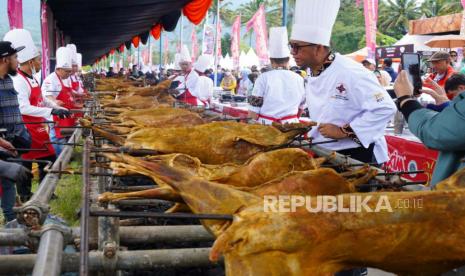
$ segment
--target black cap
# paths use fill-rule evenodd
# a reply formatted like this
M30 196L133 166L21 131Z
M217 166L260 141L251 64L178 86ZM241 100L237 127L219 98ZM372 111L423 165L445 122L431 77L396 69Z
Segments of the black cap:
M24 49L25 47L26 46L22 46L15 48L13 47L11 42L7 41L0 41L0 58L7 57L12 55Z

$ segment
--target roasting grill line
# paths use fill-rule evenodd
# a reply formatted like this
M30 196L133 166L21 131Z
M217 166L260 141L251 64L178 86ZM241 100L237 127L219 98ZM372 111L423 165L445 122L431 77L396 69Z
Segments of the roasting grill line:
M108 217L131 218L137 217L137 218L141 217L150 218L159 218L182 219L199 219L220 220L233 220L233 215L225 214L202 214L180 213L166 213L148 212L126 211L117 211L95 210L90 210L90 216Z

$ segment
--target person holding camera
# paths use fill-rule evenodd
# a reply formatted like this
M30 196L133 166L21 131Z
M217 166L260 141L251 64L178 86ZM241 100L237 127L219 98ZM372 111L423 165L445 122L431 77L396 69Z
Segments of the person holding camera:
M413 94L413 87L409 80L406 71L401 71L394 85L394 90L397 96L397 104L398 108L403 114L408 124L410 131L422 141L428 147L440 151L430 184L434 187L439 182L450 176L458 170L465 167L465 162L463 162L465 157L465 93L459 93L455 97L440 113L423 107L416 99ZM445 85L449 84L448 80Z

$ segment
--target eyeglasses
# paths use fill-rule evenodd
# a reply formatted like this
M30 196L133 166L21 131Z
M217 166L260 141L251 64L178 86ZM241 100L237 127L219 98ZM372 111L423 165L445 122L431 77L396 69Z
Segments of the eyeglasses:
M308 44L300 45L296 43L289 43L289 48L290 48L292 52L298 53L300 48L308 47L317 46L317 44L311 44L313 43Z

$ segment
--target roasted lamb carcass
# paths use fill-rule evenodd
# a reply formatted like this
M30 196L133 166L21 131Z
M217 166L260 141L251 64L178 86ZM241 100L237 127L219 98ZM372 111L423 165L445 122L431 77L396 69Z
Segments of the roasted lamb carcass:
M198 113L192 112L188 110L168 107L157 107L155 108L143 109L123 112L113 117L105 117L107 119L122 125L130 127L148 127L148 126L160 128L177 126L184 124L193 126L205 123L205 121L200 117Z
M103 108L110 107L130 107L136 109L143 109L155 107L159 106L159 103L155 97L145 97L136 95L134 96L126 97L119 99L108 101L102 101L102 106Z
M465 264L465 208L463 204L465 197L465 189L456 187L464 187L465 170L462 170L441 185L437 191L352 194L342 195L340 199L344 208L350 208L351 197L358 196L371 197L367 204L369 209L361 208L362 212L322 212L312 213L300 206L296 212L285 212L265 211L263 202L242 209L236 214L233 223L216 239L210 258L216 261L221 254L225 255L227 275L332 275L339 271L355 267L371 267L378 268L401 275L437 275ZM378 207L381 201L383 208L377 212L368 212ZM316 198L311 205L315 208Z
M170 127L193 126L207 123L197 113L186 110L164 107L153 108L130 111L125 111L115 116L111 116L107 115L103 117L113 123L111 124L99 127L103 130L106 130L119 135L125 135L145 127L163 128ZM88 127L93 127L92 123L87 119L81 120L81 125Z
M256 187L239 187L207 181L186 171L171 167L161 162L148 162L132 157L127 157L134 161L130 163L141 165L137 169L142 173L153 178L161 187L159 196L156 189L149 190L145 196L165 199L169 196L175 198L175 202L184 202L195 213L233 214L242 208L262 202L262 195L314 195L315 191L324 194L338 194L352 192L355 184L360 182L367 181L375 174L367 169L367 176L353 182L348 181L333 170L326 168L303 172L299 175L290 173L293 181L286 181L286 176L282 176L282 181L272 181ZM104 201L126 198L134 196L139 197L144 195L145 190L140 192L126 193L119 197L114 194L102 194L99 200ZM220 234L225 224L217 221L203 221L204 225L215 234ZM169 189L173 189L171 195ZM182 201L177 200L182 197Z
M150 170L150 166L146 162L162 163L194 176L198 176L207 180L238 187L256 187L278 178L281 183L281 177L287 175L291 172L312 170L318 168L327 158L319 158L313 159L304 150L293 148L287 148L258 154L250 159L243 165L232 164L212 165L204 165L198 159L182 154L176 154L157 156L146 158L139 158L123 155L105 154L112 160L111 167L115 175L121 176L135 174L141 174L150 177L163 186L165 186L157 176L158 174ZM108 201L125 199L130 198L157 198L156 190L160 188L130 193L106 193L100 197L100 201ZM290 179L296 180L296 183L284 184L287 185L300 185L298 182L306 178L291 175ZM287 183L292 182L283 179L282 183ZM261 187L265 190L272 185L265 186ZM165 190L161 190L162 196L164 196ZM326 187L330 188L332 184L327 184Z
M146 128L133 132L126 139L105 131L98 127L90 125L94 132L98 135L106 138L115 144L129 148L136 149L147 149L156 151L162 154L177 153L181 153L196 157L203 163L208 164L217 164L232 163L241 164L257 153L271 150L289 143L298 136L308 131L309 127L306 125L297 124L287 125L280 128L272 126L254 125L232 122L211 122L213 123L204 124L191 127L151 128Z
M130 134L123 145L130 148L143 148L158 151L161 153L183 153L198 158L202 163L209 164L220 164L232 162L233 163L241 164L257 153L270 150L288 143L292 141L295 137L308 132L308 127L299 124L287 125L285 130L272 126L252 125L234 122L213 122L191 127L178 127L158 129L156 128L148 128L140 130Z

